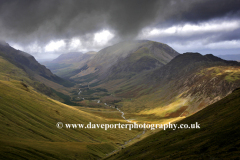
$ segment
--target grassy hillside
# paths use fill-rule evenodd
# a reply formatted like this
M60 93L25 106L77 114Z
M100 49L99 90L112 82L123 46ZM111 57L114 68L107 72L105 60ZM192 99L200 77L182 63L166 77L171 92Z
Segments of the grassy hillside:
M148 137L141 141L133 145L122 150L118 153L107 159L163 159L161 160L168 159L238 159L240 154L240 128L239 126L240 122L239 118L240 112L239 105L240 107L240 89L234 90L234 92L223 99L209 106L197 113L179 122L178 124L192 124L196 122L200 124L201 129L181 129L173 130L169 129L165 131L161 131L153 135Z
M0 157L4 159L86 159L96 159L104 156L108 153L117 148L126 141L139 133L137 130L128 131L127 129L110 129L106 131L102 129L67 129L65 128L59 129L55 126L57 122L87 124L90 122L99 124L100 123L116 123L120 122L120 113L117 115L109 118L96 115L61 103L36 92L33 88L20 81L12 80L0 80ZM105 110L106 114L111 114L111 110Z

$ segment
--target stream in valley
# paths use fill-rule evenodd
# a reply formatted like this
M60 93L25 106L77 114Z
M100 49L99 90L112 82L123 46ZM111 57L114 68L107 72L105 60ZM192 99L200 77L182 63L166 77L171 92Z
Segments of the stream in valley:
M107 154L106 153L106 157L116 152L117 152L126 147L126 145L135 139L140 138L141 135L142 137L143 133L144 135L146 131L145 127L142 132L134 137L134 138L129 139L129 140L124 142L124 144L120 145L122 146L117 149ZM109 107L115 109L121 113L121 116L126 122L131 123L131 120L126 119L124 112L119 109L120 108L114 107L113 106L106 104L108 103L104 103L104 105ZM80 95L82 91L79 89L78 95ZM101 103L101 101L99 100L97 100L97 103ZM83 96L82 99L84 100Z
M139 134L133 138L129 140L124 142L124 144L122 144L120 148L113 151L107 154L106 153L106 157L114 153L119 151L124 148L125 148L125 146L133 140L137 138L138 138L144 134L145 134L146 130L145 128L144 128L142 133ZM114 108L120 112L122 114L121 117L128 122L131 123L131 120L126 119L124 115L124 112L119 109L120 108L113 107L109 105L106 103L103 104L112 108Z

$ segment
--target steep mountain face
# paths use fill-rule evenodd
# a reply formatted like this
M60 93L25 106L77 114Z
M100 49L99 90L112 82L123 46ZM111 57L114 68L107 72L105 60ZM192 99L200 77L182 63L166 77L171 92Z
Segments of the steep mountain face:
M5 58L11 62L22 68L30 73L32 71L38 74L41 74L49 78L54 77L50 70L48 70L45 66L41 65L36 61L34 57L29 54L26 53L19 50L16 50L10 46L6 43L4 44L0 44L0 48L1 56Z
M156 42L143 40L145 41L130 41L122 42L106 48L100 51L88 62L86 66L82 69L80 73L75 76L71 77L72 79L77 80L83 76L81 73L88 72L88 75L92 74L96 79L101 80L121 78L131 77L143 71L151 70L157 67L160 67L166 64L173 58L179 54L168 45Z
M218 66L216 65L223 66L238 66L240 65L238 62L234 61L227 61L217 57L210 54L203 56L201 54L197 53L185 53L181 55L180 55L174 59L168 64L163 67L163 68L155 70L152 74L152 77L158 81L163 79L169 81L169 80L187 76L189 73L193 73L200 69L213 66Z
M40 81L41 81L41 77L40 79L39 76L46 78L46 79L65 86L73 86L73 83L67 81L62 79L55 75L48 69L44 66L40 64L36 61L34 57L29 54L13 48L6 43L4 44L0 44L0 50L1 54L0 55L5 58L12 63L23 69L31 76Z
M217 101L224 97L237 87L240 87L240 77L238 77L240 67L240 63L233 61L226 61L212 55L207 55L203 56L198 53L185 53L187 54L180 55L174 59L168 64L160 69L157 70L152 73L152 76L155 81L160 84L161 88L168 86L175 89L177 94L180 98L187 99L191 99L191 106L186 109L186 114L196 112L204 107ZM238 75L236 79L230 80L227 78L232 76L232 74ZM190 103L186 103L186 106L188 106Z
M171 129L163 130L140 141L129 147L123 149L118 153L106 159L113 160L120 159L130 160L133 159L159 159L163 160L174 159L238 159L240 152L239 153L240 147L240 130L239 125L240 121L239 117L240 111L240 89L238 89L223 99L209 106L195 114L177 123L178 127L182 124L188 124L188 126L197 122L201 125L199 129L181 129L177 128L176 130Z
M80 52L72 52L60 55L59 57L52 61L43 63L44 64L55 74L61 77L66 78L73 76L79 72L80 72L79 69L80 69L89 62L90 59L93 58L96 53L97 52L91 51L90 52L84 53L84 54Z

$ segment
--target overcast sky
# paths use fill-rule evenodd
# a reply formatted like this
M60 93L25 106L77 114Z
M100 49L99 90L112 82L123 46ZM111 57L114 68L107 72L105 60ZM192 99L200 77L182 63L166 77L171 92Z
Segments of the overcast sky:
M146 39L166 43L180 53L190 51L205 54L211 53L216 55L225 54L240 54L240 0L0 0L0 39L4 40L12 46L16 48L32 54L38 59L50 59L55 58L60 54L66 52L85 52L93 50L97 51L105 47L124 40L139 39Z

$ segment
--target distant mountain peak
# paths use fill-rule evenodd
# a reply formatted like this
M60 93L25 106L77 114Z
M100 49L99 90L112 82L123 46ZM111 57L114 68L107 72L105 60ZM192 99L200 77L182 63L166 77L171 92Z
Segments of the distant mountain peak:
M52 61L53 62L58 62L65 61L67 59L74 59L82 55L84 53L80 52L70 52L62 54Z

